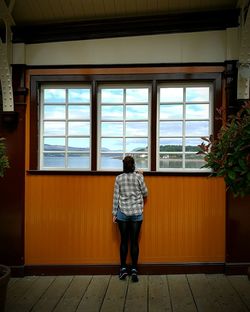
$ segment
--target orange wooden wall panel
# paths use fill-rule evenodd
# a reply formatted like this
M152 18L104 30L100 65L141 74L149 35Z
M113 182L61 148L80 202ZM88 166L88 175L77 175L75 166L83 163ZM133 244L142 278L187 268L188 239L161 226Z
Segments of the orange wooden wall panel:
M27 175L26 180L25 237L25 264L108 264L119 263L119 233L116 225L112 223L112 203L114 176L75 176ZM140 241L140 263L197 262L225 262L225 189L223 180L219 178L189 177L146 176L145 179L149 189L149 196L144 209L144 219Z

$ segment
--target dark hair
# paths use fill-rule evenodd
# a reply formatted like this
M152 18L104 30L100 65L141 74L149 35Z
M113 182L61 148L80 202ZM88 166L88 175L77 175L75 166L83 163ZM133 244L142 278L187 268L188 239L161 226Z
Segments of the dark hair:
M135 169L135 162L133 157L131 156L126 156L123 160L123 172L128 173L133 173Z

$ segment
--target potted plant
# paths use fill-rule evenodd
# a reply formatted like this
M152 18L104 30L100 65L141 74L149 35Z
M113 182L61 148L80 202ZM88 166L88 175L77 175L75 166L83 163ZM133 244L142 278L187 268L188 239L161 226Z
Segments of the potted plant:
M236 115L229 116L226 124L222 126L216 138L212 135L208 138L202 138L206 143L199 144L199 154L203 154L206 164L202 167L211 168L212 170L211 176L223 176L228 190L229 190L233 193L235 197L242 196L240 197L250 194L250 101L247 101L241 108ZM223 109L216 110L219 114L219 118L222 119L222 115Z
M5 304L6 298L7 287L10 277L10 268L4 265L0 265L0 311L4 311ZM5 145L4 140L3 138L0 138L0 177L3 177L5 172L5 171L9 166L8 158L6 154L6 149Z

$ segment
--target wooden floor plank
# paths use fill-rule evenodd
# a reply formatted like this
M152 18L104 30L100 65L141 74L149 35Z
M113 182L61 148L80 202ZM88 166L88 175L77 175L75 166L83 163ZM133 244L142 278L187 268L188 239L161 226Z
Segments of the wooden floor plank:
M32 310L32 312L48 312L53 311L57 304L60 300L69 286L71 281L73 277L71 276L57 276L39 300L34 306Z
M195 312L197 311L196 307L186 276L187 275L168 275L167 278L168 280L170 293L171 301L173 312Z
M220 312L221 310L221 306L214 291L211 286L205 274L196 274L192 275L187 275L187 276L193 295L198 311L211 312L211 311L216 312Z
M7 289L6 307L6 311L13 311L13 307L14 307L16 302L27 292L27 294L30 288L31 288L33 284L38 278L39 277L28 276L30 277L19 278L11 287Z
M149 312L168 311L172 311L169 292L167 279L166 275L161 275L159 276L153 275L148 277L148 308Z
M122 312L124 307L129 279L123 281L119 280L118 276L112 276L105 296L101 309L101 312L108 312L113 311L117 312L121 311Z
M89 284L92 277L93 276L75 276L71 282L68 288L56 307L53 311L56 312L75 312Z
M109 282L111 276L106 275L104 276L93 276L92 280L91 280L85 293L76 311L86 311L91 312L100 311L100 309L102 305L103 299L106 293Z
M245 305L248 309L250 312L250 282L247 276L245 275L243 276L242 274L241 276L237 275L235 276L227 276L228 279L235 290L239 295L241 299L244 303Z
M8 309L9 312L11 311L16 312L16 311L21 312L31 311L30 310L36 303L53 281L56 278L49 276L45 276L47 277L41 277L35 280L31 288L26 291L24 295L19 298L18 299L15 303L11 305Z
M145 276L141 275L140 277L139 275L139 282L137 283L133 283L130 278L128 284L128 288L125 305L124 310L126 312L134 312L132 311L139 312L137 311L143 312L147 311L147 285L148 283L147 278L149 277Z
M248 310L242 301L238 294L232 286L226 276L222 275L217 275L211 274L213 275L207 275L207 277L211 286L214 290L220 303L221 307L221 311L230 312L247 312Z

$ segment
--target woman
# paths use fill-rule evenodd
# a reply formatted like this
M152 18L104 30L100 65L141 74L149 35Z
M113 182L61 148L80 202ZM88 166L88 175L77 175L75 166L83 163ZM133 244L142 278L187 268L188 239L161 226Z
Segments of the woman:
M139 247L138 240L143 217L143 211L144 199L147 195L147 188L143 176L142 171L135 172L135 163L134 158L130 156L126 156L123 160L123 173L116 177L114 189L113 204L113 223L117 222L119 227L121 239L120 248L120 260L121 264L119 276L120 280L126 279L128 273L126 261L128 250L128 242L130 238L130 250L132 263L131 268L131 277L133 282L138 282L137 269L137 264L139 252Z

